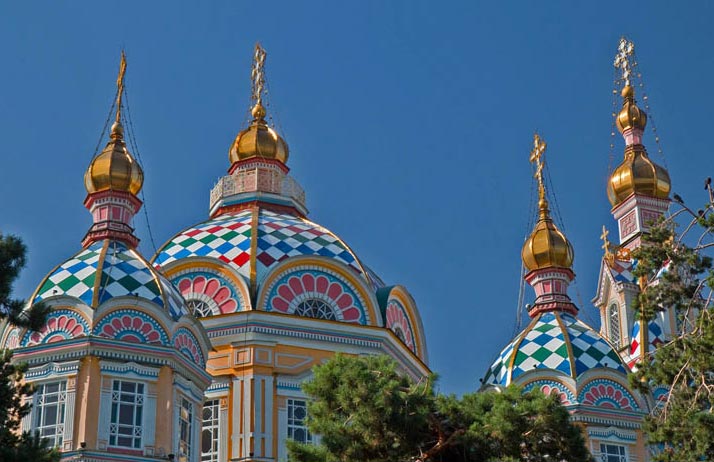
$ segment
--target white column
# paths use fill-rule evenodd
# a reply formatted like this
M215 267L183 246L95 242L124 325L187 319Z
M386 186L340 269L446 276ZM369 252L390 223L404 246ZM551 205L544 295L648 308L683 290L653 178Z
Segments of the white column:
M227 460L228 422L228 416L227 397L223 397L219 399L219 439L218 443L219 461L223 462Z
M149 384L145 384L145 389L147 389L147 393L145 396L143 418L143 446L148 446L155 447L155 433L157 421L157 398L156 393L148 393Z
M76 377L72 377L67 380L67 385L65 403L64 430L63 439L63 450L66 451L74 449L73 448L73 436L76 395Z

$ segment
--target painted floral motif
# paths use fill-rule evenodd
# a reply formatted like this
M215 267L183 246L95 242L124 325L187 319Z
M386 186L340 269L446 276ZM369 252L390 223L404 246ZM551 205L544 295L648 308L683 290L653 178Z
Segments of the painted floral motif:
M58 310L51 312L45 325L39 332L32 332L28 331L25 335L21 343L22 347L42 344L51 343L63 340L86 336L89 330L87 321L79 314L69 310Z
M613 382L604 380L597 380L588 385L581 393L582 398L580 400L582 404L596 406L604 408L627 410L634 410L637 406L632 396L619 385Z
M326 273L302 271L285 276L273 286L269 298L268 311L274 310L279 312L292 314L296 312L311 313L322 313L317 317L361 324L365 322L363 310L354 292L342 281ZM319 302L321 310L309 309L308 305L314 305ZM328 314L329 308L333 311Z
M98 323L94 329L94 334L103 337L135 343L146 343L168 345L168 337L164 330L156 320L143 313L132 310L118 310L105 317Z
M404 308L397 300L392 299L388 303L386 310L386 327L394 332L404 343L410 350L414 351L415 349L413 337L413 332L408 317Z
M9 349L14 349L20 346L20 328L13 328L7 336L5 340L4 348Z
M227 282L214 275L207 273L200 273L198 274L185 275L175 279L173 282L177 287L190 306L194 307L194 314L199 317L221 314L232 313L240 311L240 304L234 292Z
M174 335L173 343L174 347L191 360L202 367L205 367L205 362L203 354L196 338L190 331L184 328L180 328Z
M528 392L535 389L540 389L541 392L549 396L553 394L557 395L563 405L572 405L577 403L572 392L563 384L559 382L550 380L541 380L532 381L523 387L524 392Z
M550 396L555 394L560 400L561 404L566 405L573 404L568 400L568 395L560 390L560 389L547 384L542 386L541 385L541 390L546 396Z

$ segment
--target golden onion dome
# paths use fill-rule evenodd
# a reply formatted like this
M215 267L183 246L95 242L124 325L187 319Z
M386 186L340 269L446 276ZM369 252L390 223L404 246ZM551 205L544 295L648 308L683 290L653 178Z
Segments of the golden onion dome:
M540 269L553 267L564 268L571 268L574 255L572 246L565 236L555 225L549 215L547 201L540 200L540 217L534 229L524 244L522 250L522 259L524 264L529 271Z
M624 161L612 172L609 180L607 190L608 197L613 207L617 206L634 193L662 199L668 198L671 190L671 181L667 170L652 161L648 156L646 151L642 145L631 145L626 148Z
M256 157L277 160L284 164L288 161L289 151L287 143L276 131L269 127L265 119L266 112L262 104L258 103L252 109L253 120L248 128L240 132L235 139L229 151L229 158L231 163Z
M621 93L624 100L622 108L616 118L616 123L618 130L622 133L626 130L636 128L634 129L644 130L647 122L647 114L637 106L634 100L634 90L632 86L626 84Z
M85 188L89 194L107 190L122 191L137 195L143 184L143 170L128 151L123 138L123 126L117 122L112 125L110 139L105 147L91 162L85 174Z

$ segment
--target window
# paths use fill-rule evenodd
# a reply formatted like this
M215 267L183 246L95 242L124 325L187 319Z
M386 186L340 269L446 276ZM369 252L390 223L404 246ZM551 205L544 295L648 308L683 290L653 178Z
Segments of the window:
M309 299L300 303L295 310L295 314L302 316L313 318L331 320L335 320L336 318L334 311L330 305L323 301L318 299Z
M203 412L202 438L201 441L201 462L218 462L219 452L218 453L219 435L219 418L220 400L209 400L204 403Z
M33 430L37 430L42 438L46 439L50 446L61 446L63 441L65 413L66 391L66 382L52 382L38 385L34 395L33 426Z
M181 398L181 402L179 412L179 462L188 462L191 458L192 443L191 439L192 433L193 404L184 398Z
M305 400L287 399L287 422L288 438L289 438L302 443L312 443L312 437L305 424L305 420L307 416L307 403Z
M620 323L619 308L617 304L612 304L609 309L608 318L609 323L608 328L611 343L618 347L620 346L621 338L620 327Z
M195 317L205 317L212 316L213 312L210 305L206 302L198 299L187 300L187 305L190 310Z
M137 449L141 449L142 441L143 414L144 396L144 384L118 380L113 381L111 401L111 416L109 436L109 445L114 446Z
M627 458L624 446L612 444L601 443L600 447L601 459L602 462L627 462Z

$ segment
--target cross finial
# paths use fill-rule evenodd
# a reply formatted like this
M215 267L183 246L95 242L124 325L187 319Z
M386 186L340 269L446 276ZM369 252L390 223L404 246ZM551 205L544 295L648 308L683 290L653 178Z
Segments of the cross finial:
M621 69L622 73L622 77L626 86L630 86L630 77L632 72L630 60L634 52L634 43L623 37L620 40L617 53L613 64L617 68Z
M117 77L116 86L117 84L116 118L115 122L120 124L121 115L122 97L124 90L124 79L127 65L125 51L122 49L121 56L119 72Z
M255 103L256 105L262 105L262 99L265 83L264 67L266 56L266 52L259 43L256 43L255 48L252 70L251 74L252 82L252 94L251 98Z
M529 161L536 164L536 170L534 176L538 182L539 194L539 207L542 212L547 211L548 205L546 198L545 187L543 176L543 169L545 164L542 158L548 144L536 133L534 135L534 146L531 151Z
M602 248L605 252L605 258L609 260L612 258L611 245L611 244L608 238L609 232L606 228L604 224L602 227L602 233L600 237L603 242Z

